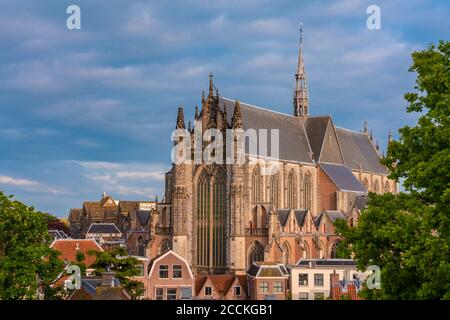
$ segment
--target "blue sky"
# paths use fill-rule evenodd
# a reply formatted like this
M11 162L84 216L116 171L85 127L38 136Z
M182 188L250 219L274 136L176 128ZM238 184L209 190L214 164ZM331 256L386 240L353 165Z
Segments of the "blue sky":
M0 189L41 210L65 216L71 207L80 207L83 200L96 200L104 190L118 199L150 199L163 194L164 173L170 166L171 135L179 104L184 105L187 115L192 116L195 105L200 103L201 91L207 89L209 71L214 73L216 85L223 96L291 114L293 85L298 46L298 23L304 23L304 48L312 114L331 114L336 125L360 131L364 119L384 149L388 131L415 122L416 115L406 115L403 94L413 89L415 76L407 71L411 62L410 53L440 39L449 39L449 2L420 0L408 1L291 1L245 0L124 1L100 0L44 1L0 0ZM66 27L66 9L72 3L81 7L82 29L69 31ZM366 9L371 3L381 7L381 30L368 30Z

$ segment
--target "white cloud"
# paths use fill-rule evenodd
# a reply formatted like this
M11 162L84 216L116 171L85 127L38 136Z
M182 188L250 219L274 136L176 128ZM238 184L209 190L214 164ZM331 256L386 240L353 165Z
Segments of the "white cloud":
M2 175L0 178L0 184L7 185L20 188L26 191L41 193L46 194L58 195L67 194L66 192L46 185L37 181L33 180L26 179L20 178L16 178L9 176Z

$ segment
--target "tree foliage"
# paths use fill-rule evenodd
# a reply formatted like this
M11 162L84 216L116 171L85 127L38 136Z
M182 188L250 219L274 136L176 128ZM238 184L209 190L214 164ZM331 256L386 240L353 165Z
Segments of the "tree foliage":
M377 195L371 194L367 209L363 211L357 226L351 229L342 220L336 223L337 230L344 238L339 249L343 255L352 253L361 270L373 263L381 268L381 290L364 290L363 294L366 298L389 299L450 299L450 122L450 42L441 41L438 46L431 45L425 50L412 53L413 63L409 71L417 73L416 92L404 94L409 104L407 113L419 112L420 116L415 126L405 126L399 130L399 139L390 143L388 147L388 154L382 161L390 170L390 179L402 180L406 193Z
M12 196L7 196L0 192L0 299L32 299L36 297L36 291L39 286L44 287L48 287L61 271L63 267L63 263L57 258L58 252L49 248L49 244L51 239L47 231L47 221L44 215L33 208L13 199Z
M144 291L143 283L133 280L131 278L140 274L139 266L141 263L138 259L129 256L125 248L120 247L110 251L99 252L97 251L90 251L89 254L96 256L96 261L91 267L96 269L92 272L96 275L100 275L107 270L113 271L123 287L133 299L135 299L142 295Z

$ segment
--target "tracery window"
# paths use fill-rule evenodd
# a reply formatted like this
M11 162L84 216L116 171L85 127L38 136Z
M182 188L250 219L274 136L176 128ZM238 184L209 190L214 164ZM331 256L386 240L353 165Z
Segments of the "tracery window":
M226 267L226 177L224 171L217 169L211 176L204 171L200 176L197 183L197 219L196 224L197 228L196 232L197 236L197 266L220 269Z
M312 208L312 185L311 176L309 172L308 171L305 175L303 182L303 194L304 204L304 208L307 209L311 210Z

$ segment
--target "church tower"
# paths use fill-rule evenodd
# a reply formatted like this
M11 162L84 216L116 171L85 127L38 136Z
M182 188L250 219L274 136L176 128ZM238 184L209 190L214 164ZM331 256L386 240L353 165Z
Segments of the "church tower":
M172 207L172 215L173 219L172 223L173 231L172 247L174 251L182 256L187 258L188 262L192 260L192 252L187 244L191 243L192 231L188 226L190 226L192 222L192 206L191 202L192 188L192 163L182 163L173 165L173 172ZM184 118L184 112L183 107L179 106L176 125L176 130L186 130ZM179 143L185 143L180 136L179 140L174 142L175 145Z
M239 101L236 100L234 107L234 112L232 118L231 125L235 135L232 147L233 147L233 164L229 166L229 181L230 223L230 259L229 263L231 271L236 274L245 274L246 270L245 233L245 226L244 187L244 164L240 163L239 158L244 156L243 153L243 148L241 149L239 145L239 141L243 142L244 134L240 105Z
M294 116L307 116L309 113L309 104L308 91L306 77L306 73L304 68L303 53L303 37L302 24L299 30L300 36L299 51L298 60L297 71L295 75L295 85L293 101Z

